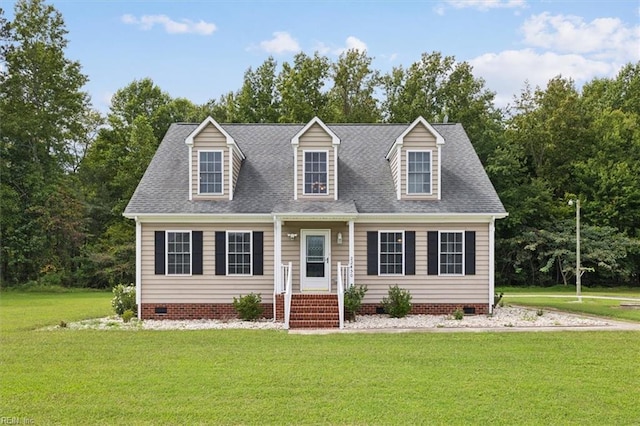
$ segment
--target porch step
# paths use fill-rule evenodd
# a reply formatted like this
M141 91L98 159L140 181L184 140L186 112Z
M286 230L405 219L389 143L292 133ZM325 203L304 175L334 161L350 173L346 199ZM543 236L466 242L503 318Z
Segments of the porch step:
M335 328L339 327L339 316L337 295L297 294L293 294L291 302L291 308L289 326L291 328Z

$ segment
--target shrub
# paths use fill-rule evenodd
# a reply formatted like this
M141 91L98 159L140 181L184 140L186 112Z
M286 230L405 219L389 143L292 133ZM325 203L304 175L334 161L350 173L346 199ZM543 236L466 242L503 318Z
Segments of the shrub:
M243 320L248 321L252 321L260 317L263 312L263 308L261 304L261 295L259 294L250 293L245 296L239 296L239 298L233 298L233 305L239 316Z
M119 284L113 288L112 306L116 314L122 316L126 310L131 310L136 316L137 312L136 296L135 287L133 284L127 285Z
M542 309L538 309L536 312L537 316L543 316L544 314L544 310Z
M128 323L133 318L135 314L134 313L131 309L127 309L122 315L122 319L124 323Z
M457 309L453 311L453 318L456 320L462 320L464 317L464 311L459 308L457 308Z
M362 285L358 286L354 285L346 289L344 293L344 307L347 312L349 316L349 321L355 321L356 319L355 315L360 308L365 294L368 290L367 285Z
M388 289L388 297L383 298L382 302L385 312L394 318L401 318L406 316L410 311L412 306L411 301L412 297L408 290L402 289L396 285Z

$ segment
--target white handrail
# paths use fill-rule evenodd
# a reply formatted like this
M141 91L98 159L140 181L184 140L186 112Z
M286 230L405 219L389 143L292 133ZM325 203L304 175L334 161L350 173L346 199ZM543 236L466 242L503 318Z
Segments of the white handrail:
M289 329L290 313L291 309L292 289L292 262L288 262L288 265L282 265L283 271L283 275L286 279L285 286L284 306L285 322L285 329Z
M338 298L339 320L339 328L342 329L344 328L344 283L343 279L341 262L337 262L337 294Z

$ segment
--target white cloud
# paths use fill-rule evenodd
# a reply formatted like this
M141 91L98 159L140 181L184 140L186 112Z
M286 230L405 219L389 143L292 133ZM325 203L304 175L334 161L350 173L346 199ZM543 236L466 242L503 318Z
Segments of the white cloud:
M274 53L278 54L290 52L295 53L301 50L299 45L297 41L287 32L274 32L271 40L260 41L260 48L269 53Z
M136 25L143 30L150 30L157 24L163 26L166 32L170 34L187 34L210 35L218 29L215 24L206 22L202 20L195 22L188 19L183 19L179 21L175 21L165 15L144 15L138 18L130 14L126 14L121 17L121 21L126 24L132 25Z
M497 107L503 107L513 101L513 95L518 95L524 87L525 81L529 82L532 87L540 86L544 88L550 79L558 75L572 79L579 85L596 77L606 75L613 76L622 66L595 59L590 59L578 54L560 54L552 52L538 53L531 49L523 49L484 54L467 62L473 66L474 74L483 78L486 82L486 86L497 93L495 101Z
M322 42L318 42L315 44L314 51L314 52L318 52L320 55L324 55L328 54L331 50L331 48L324 43Z
M366 43L354 36L349 36L345 41L345 46L333 50L333 54L339 55L349 50L356 50L360 52L364 52L367 51L367 47Z
M608 58L619 61L640 61L640 26L628 27L618 18L599 18L587 23L581 17L560 15L552 15L547 12L530 17L523 25L524 43L531 46L549 49L556 51L596 55L600 58Z
M467 8L471 8L483 11L499 8L522 8L526 7L526 0L446 0L447 4L457 9ZM436 13L441 14L445 12L441 9L436 7Z

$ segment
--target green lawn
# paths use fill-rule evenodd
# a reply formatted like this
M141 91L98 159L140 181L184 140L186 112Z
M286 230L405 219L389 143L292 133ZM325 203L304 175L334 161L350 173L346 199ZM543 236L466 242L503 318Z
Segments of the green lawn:
M582 291L582 302L578 302L575 291L575 287L566 287L562 286L549 289L541 288L500 288L496 292L504 292L503 303L537 307L547 307L570 312L589 314L624 320L636 321L640 322L640 309L623 309L620 304L640 304L640 289L613 289L607 288L593 289L587 288Z
M0 302L2 349L0 353L0 416L33 419L34 424L184 424L510 424L632 424L640 419L638 392L640 332L459 333L290 335L281 331L111 331L33 330L37 326L108 314L110 293L78 293L54 295L1 293Z

